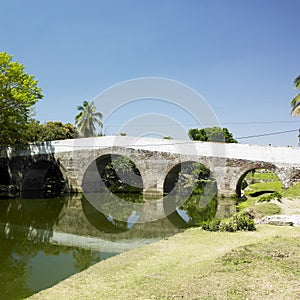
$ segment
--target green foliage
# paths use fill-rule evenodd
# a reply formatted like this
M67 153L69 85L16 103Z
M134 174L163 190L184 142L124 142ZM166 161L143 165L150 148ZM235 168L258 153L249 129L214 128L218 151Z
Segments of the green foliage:
M178 193L182 193L186 190L193 195L202 195L202 198L208 199L207 204L217 193L217 188L215 179L210 177L210 170L201 163L187 163L189 164L182 165L180 173L178 175L178 179L176 184ZM194 188L191 190L189 189Z
M233 222L237 225L236 226L237 230L251 231L255 231L256 229L254 220L246 213L242 213L244 214L239 214L232 217Z
M44 124L40 124L37 120L32 119L27 126L26 135L26 141L31 142L39 142L55 140L72 139L76 136L76 129L71 123L64 124L58 121L54 122L50 121Z
M256 182L266 182L277 181L279 182L280 180L277 175L273 172L267 171L263 169L254 170L256 169L249 171L245 178L248 184L252 184Z
M191 226L199 226L203 224L203 222L206 222L213 219L215 216L217 211L218 201L218 200L216 196L209 198L205 198L205 195L198 195L192 194L186 202L180 207L178 208L181 210L185 210L186 214L189 218L188 225Z
M258 199L258 202L269 202L274 199L275 200L276 200L280 201L282 198L282 197L281 193L280 193L276 191L266 196L263 196Z
M269 182L264 182L256 183L249 185L249 189L247 192L247 194L250 194L257 191L271 190L278 191L282 188L282 184L281 181L273 181Z
M210 170L200 163L188 163L182 165L176 181L176 192L178 199L177 203L181 203L181 195L190 195L188 199L183 204L178 207L179 210L184 210L189 219L188 224L190 226L199 226L204 222L213 219L216 214L218 204L217 197L217 190L216 181L210 175Z
M162 138L165 139L169 140L174 139L170 136L166 136Z
M227 221L221 223L220 220L213 220L203 226L202 225L202 229L210 231L221 231L234 232L243 230L244 231L255 231L256 229L254 220L246 213L242 214L239 214L235 215Z
M299 93L291 100L290 104L292 107L291 115L293 116L298 115L296 116L300 116L300 93ZM299 74L295 80L294 79L294 84L296 89L300 89L300 76Z
M100 112L96 112L96 108L93 101L91 102L83 101L83 105L76 108L80 111L79 112L75 118L75 123L77 127L80 136L87 137L96 136L97 134L96 129L96 125L98 125L101 129L103 125L101 121L103 117L101 113Z
M117 156L112 159L106 166L101 175L103 181L110 190L114 193L142 193L143 188L142 187L143 185L140 173L132 161L126 157L121 156ZM126 179L126 182L123 181Z
M255 203L259 201L264 202L269 201L274 198L278 198L280 200L282 195L284 195L284 191L282 188L282 184L278 177L275 173L264 170L265 171L259 170L254 170L251 172L249 172L245 178L249 186L244 190L244 201L237 200L237 210L240 211L247 208L256 206L253 209L253 213L256 217L256 210L258 209L257 214L261 215L264 212L260 212L258 207L257 208ZM260 195L265 194L265 197Z
M206 222L202 225L202 229L204 230L211 231L215 232L220 230L220 225L221 221L219 220L212 220L208 222Z
M232 143L237 143L237 141L233 138L233 134L226 128L214 127L209 128L197 129L198 128L189 129L188 134L191 140L198 141L219 142Z
M35 77L24 72L24 66L18 62L13 62L12 57L5 52L0 52L0 146L5 146L20 143L24 143L25 139L24 135L26 130L26 124L27 124L34 105L37 101L43 97L41 90L37 85L37 80L33 79Z

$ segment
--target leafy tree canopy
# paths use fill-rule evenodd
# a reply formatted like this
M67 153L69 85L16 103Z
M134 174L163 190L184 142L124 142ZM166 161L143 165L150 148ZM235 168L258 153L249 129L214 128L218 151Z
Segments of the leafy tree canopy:
M29 142L39 142L55 140L73 139L77 133L76 129L71 123L64 124L58 121L50 121L44 124L40 124L37 120L31 119L31 120L27 127L26 134L26 140Z
M35 103L43 97L41 89L37 86L37 82L32 75L24 72L25 66L16 61L14 63L11 56L5 52L0 52L0 145L5 146L24 142L24 136L26 129L26 125L28 122Z
M217 142L234 143L238 143L236 142L238 141L233 138L233 134L226 128L216 127L211 127L209 128L198 129L198 128L189 129L188 134L190 138L191 139L195 141L200 141Z

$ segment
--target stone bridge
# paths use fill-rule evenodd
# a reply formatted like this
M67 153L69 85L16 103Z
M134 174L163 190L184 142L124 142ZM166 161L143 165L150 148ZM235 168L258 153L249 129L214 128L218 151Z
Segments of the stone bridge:
M300 148L263 146L255 145L200 142L134 137L106 137L87 138L47 142L16 148L10 148L2 149L0 157L0 185L12 186L24 193L33 191L38 192L44 187L46 174L61 174L60 181L56 184L63 184L65 191L83 191L86 187L89 191L96 192L106 187L99 187L100 177L99 173L112 155L124 156L130 159L138 169L141 175L143 192L145 196L160 198L166 190L166 178L176 181L176 176L180 172L180 168L184 163L195 162L200 163L207 167L216 181L218 190L218 195L227 197L233 194L240 194L242 181L248 172L254 169L267 169L275 173L282 182L283 187L287 188L300 181Z

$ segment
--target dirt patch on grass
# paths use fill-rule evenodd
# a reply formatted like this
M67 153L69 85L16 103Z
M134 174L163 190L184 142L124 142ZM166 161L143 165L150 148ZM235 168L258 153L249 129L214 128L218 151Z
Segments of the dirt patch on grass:
M97 264L82 272L71 277L51 288L32 296L31 299L247 299L297 299L300 295L300 256L300 228L259 225L257 232L238 232L234 233L222 232L207 232L200 229L190 229L171 238L124 253Z
M281 202L277 202L277 204L281 209L282 214L291 215L296 214L300 214L300 198L295 198L291 199L287 198L283 198L282 197Z

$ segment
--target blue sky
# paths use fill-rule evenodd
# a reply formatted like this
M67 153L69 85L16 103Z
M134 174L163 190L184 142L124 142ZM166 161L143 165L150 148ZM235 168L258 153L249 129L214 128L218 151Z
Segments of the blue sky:
M1 43L0 51L5 51L24 64L28 73L35 75L45 96L36 106L36 118L43 122L50 120L57 120L74 123L76 108L84 100L91 100L104 90L120 82L141 77L158 77L167 78L181 82L195 90L204 97L217 117L221 126L230 128L236 138L253 135L299 129L300 119L290 117L290 101L297 93L293 85L294 78L300 73L299 58L300 40L298 36L300 5L299 0L194 0L152 0L62 1L1 0L0 21ZM117 134L125 128L128 135L156 132L161 135L177 136L178 130L167 122L159 124L149 121L149 114L169 115L185 129L196 126L193 119L180 109L149 100L119 108L109 119L104 115L104 133ZM298 144L297 132L238 140L243 143L294 146ZM103 112L101 105L97 102L97 109ZM194 112L199 108L195 103Z

